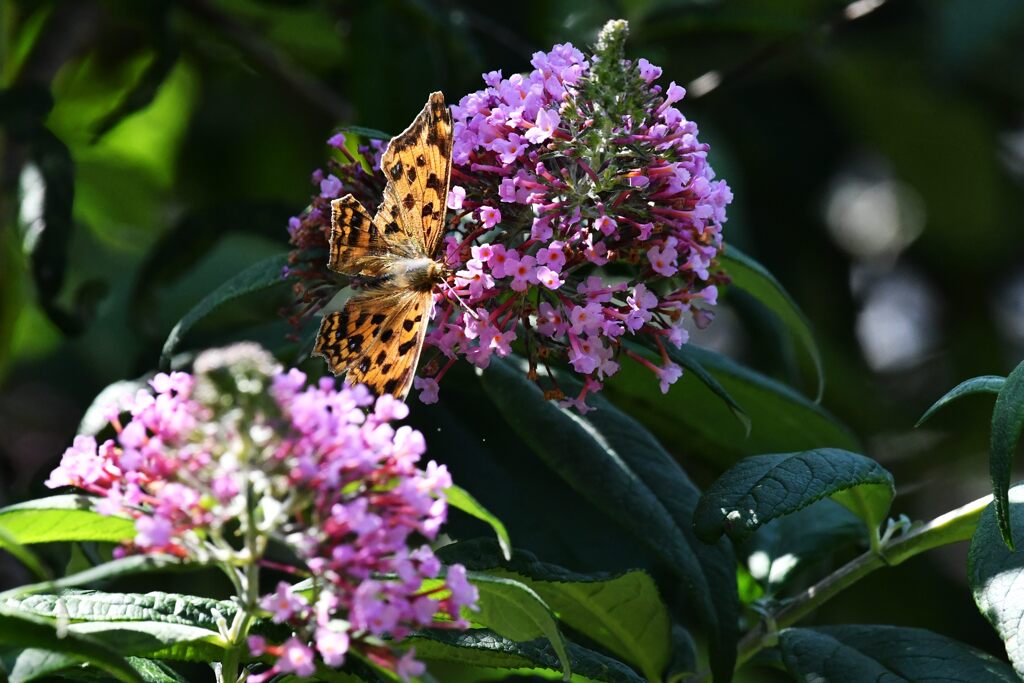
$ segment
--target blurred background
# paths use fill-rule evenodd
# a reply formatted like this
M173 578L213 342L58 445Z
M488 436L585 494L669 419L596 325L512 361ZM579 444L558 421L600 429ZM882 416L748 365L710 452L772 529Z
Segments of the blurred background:
M895 473L899 488L895 512L924 519L987 493L987 399L959 403L924 429L911 428L927 406L958 381L981 374L1007 374L1024 356L1024 4L1013 0L738 0L629 0L487 3L428 0L331 1L327 0L2 0L0 15L0 506L36 496L94 397L107 385L151 371L169 330L203 295L250 263L286 249L288 217L301 212L311 194L310 173L327 159L325 141L339 124L401 131L432 89L444 90L450 102L481 86L485 70L527 71L531 54L565 41L587 47L608 18L630 20L629 57L646 57L690 90L680 109L698 123L716 169L735 191L725 237L767 266L805 311L824 354L827 384L823 405L857 434L867 452ZM929 554L875 575L819 612L816 621L884 622L932 628L1002 655L1002 647L975 610L965 583L965 546ZM697 342L786 380L787 355L768 319L750 313L750 301L734 295ZM227 305L190 335L189 347L250 337L278 347L289 328L275 316L289 295L285 289ZM713 479L724 463L689 451L683 435L668 445L700 485ZM4 563L7 583L17 581L17 567Z

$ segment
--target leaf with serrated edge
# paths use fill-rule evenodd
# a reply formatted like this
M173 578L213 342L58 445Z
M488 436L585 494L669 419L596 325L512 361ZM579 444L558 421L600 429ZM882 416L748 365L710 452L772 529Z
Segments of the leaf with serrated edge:
M865 521L870 530L876 529L887 514L894 492L893 477L880 464L864 456L839 449L816 449L808 451L747 457L724 473L705 491L697 508L694 522L697 532L702 538L716 539L724 533L734 540L743 540L766 522L796 511L824 498L831 498L849 509Z

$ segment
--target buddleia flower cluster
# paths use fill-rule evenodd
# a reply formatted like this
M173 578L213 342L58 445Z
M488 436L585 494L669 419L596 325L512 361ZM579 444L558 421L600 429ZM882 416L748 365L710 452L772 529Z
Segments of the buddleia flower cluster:
M625 59L626 22L616 21L607 24L590 56L566 43L533 55L531 72L504 77L500 71L484 74L485 88L461 98L452 108L454 123L453 168L448 202L450 227L443 256L454 275L449 287L439 288L424 358L428 359L415 382L423 402L437 401L438 382L457 359L464 358L479 368L516 350L528 359L528 373L552 397L586 411L586 395L599 390L626 357L652 370L664 393L683 373L668 352L687 342L686 318L701 328L710 322L723 276L716 267L731 191L708 164L708 145L699 141L697 126L676 106L686 95L681 85L660 83L662 70L645 59ZM299 292L310 311L336 292L339 285L308 259L310 245L326 245L330 199L350 192L372 207L383 188L378 145L361 149L369 170L356 161L332 165L328 176L316 175L321 192L305 215L292 220L296 267L318 274L300 279ZM566 364L583 378L582 391L566 397L551 369Z
M147 388L107 409L112 437L101 441L89 435L78 436L46 483L51 487L72 486L98 496L97 511L134 518L136 534L120 553L165 553L223 567L238 591L238 611L232 624L222 626L224 638L270 666L246 680L259 682L280 674L310 677L319 666L341 667L350 651L406 678L423 672L411 650L402 654L391 646L414 629L426 627L465 628L460 609L475 606L477 594L460 565L443 568L427 543L435 539L448 514L445 493L452 480L445 468L432 461L420 467L426 446L421 432L394 423L406 417L409 408L389 395L375 399L363 386L336 388L332 378L311 385L299 370L282 371L265 351L250 344L199 355L193 373L156 374ZM283 636L276 639L247 633L253 616L283 625ZM276 582L276 588L261 596L260 588ZM306 590L292 588L304 578Z

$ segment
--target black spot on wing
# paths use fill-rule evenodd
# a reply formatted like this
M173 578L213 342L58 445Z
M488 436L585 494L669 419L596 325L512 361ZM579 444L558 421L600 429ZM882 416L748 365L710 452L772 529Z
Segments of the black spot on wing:
M383 331L379 339L386 344L393 336L393 330L389 328Z
M393 394L398 386L398 381L396 378L392 378L385 383L383 389L385 393Z
M401 161L397 161L392 167L389 172L390 176L392 180L397 182L401 179L403 171L403 167Z
M403 205L407 211L411 211L415 205L415 200L412 194L410 193L404 197L403 201Z
M405 355L416 345L417 339L413 338L399 345L398 350L401 355Z
M426 187L435 191L439 196L444 190L442 179L435 173L430 173L426 182Z
M434 207L433 202L427 202L422 206L421 216L424 217L432 216L434 213Z

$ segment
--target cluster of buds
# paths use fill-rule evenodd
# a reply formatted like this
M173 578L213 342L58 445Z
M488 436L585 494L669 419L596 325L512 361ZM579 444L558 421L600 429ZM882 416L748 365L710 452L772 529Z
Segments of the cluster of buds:
M448 198L450 223L443 258L454 274L450 287L437 291L432 326L425 343L436 351L414 383L426 403L437 399L438 381L460 356L481 369L516 348L529 359L528 372L553 397L586 411L586 397L617 371L624 356L651 368L664 392L683 372L669 357L666 345L679 347L687 341L686 317L700 328L710 322L722 274L715 269L731 192L707 162L708 146L698 140L697 126L675 106L686 94L678 84L657 85L662 70L644 59L625 60L626 23L609 21L590 57L568 43L533 55L531 72L504 78L500 71L484 74L485 88L461 98L452 108L454 127L452 182ZM377 165L379 147L362 149L369 170L350 156L348 164L335 164L329 176L316 175L321 191L304 217L293 219L291 232L304 310L314 310L337 290L322 264L312 267L309 247L325 245L329 199L350 192L372 207L384 182ZM551 367L561 360L585 379L581 393L568 397L560 390ZM654 351L661 360L653 363L638 347Z
M287 626L291 636L275 643L255 635L248 638L249 652L271 666L248 681L266 680L280 673L311 677L318 666L340 667L351 650L407 679L423 670L410 651L401 656L389 643L399 641L413 629L428 627L465 628L460 609L476 604L476 591L459 565L443 568L429 546L447 517L446 489L452 485L447 470L432 461L419 467L426 445L419 431L391 424L407 416L408 406L387 395L376 399L363 386L338 389L330 378L311 386L299 370L282 371L265 351L249 344L199 355L193 373L158 374L150 382L151 391L143 390L107 410L114 437L99 443L93 436L78 436L46 483L51 487L73 486L99 496L97 511L134 518L137 534L120 552L167 553L224 567L238 588L239 615L224 635L231 642L244 643L250 618L262 615ZM259 596L259 570L283 576L274 593ZM271 544L280 544L295 561L284 564L267 558ZM299 579L308 579L306 591L292 588Z

